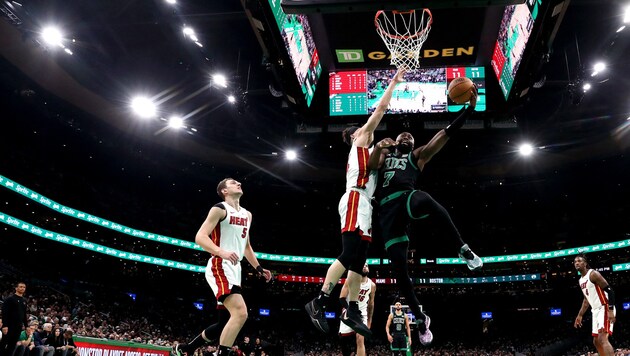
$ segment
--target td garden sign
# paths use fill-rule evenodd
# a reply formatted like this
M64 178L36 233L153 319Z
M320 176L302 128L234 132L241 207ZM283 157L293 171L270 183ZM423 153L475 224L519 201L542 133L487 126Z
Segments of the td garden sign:
M389 61L391 58L391 53L380 51L371 51L364 55L364 51L361 49L336 49L337 63L379 63L385 61ZM436 58L459 57L470 57L468 58L461 58L463 62L474 61L475 55L475 46L469 46L465 47L455 47L435 49L427 48L420 50L420 58Z

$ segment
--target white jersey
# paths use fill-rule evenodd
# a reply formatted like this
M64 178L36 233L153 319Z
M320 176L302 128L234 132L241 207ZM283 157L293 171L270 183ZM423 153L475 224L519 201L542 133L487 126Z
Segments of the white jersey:
M608 294L590 280L590 275L594 269L589 269L586 274L579 279L579 284L582 291L585 297L588 301L592 309L596 309L608 304Z
M227 203L223 202L215 205L215 207L223 207L226 211L226 217L221 221L217 225L211 234L212 241L223 250L234 252L239 256L239 262L235 265L228 261L223 259L218 256L213 256L209 259L206 271L206 278L217 299L220 303L224 295L230 294L233 287L241 285L241 266L240 262L244 256L244 252L249 236L249 230L251 223L248 212L245 208L241 207L238 211Z
M367 311L367 307L369 302L370 296L372 289L373 282L368 278L365 283L361 283L360 288L358 300L358 306L362 316L362 320L365 325L367 325L367 318L368 316ZM342 335L346 335L355 332L342 321L340 321L340 325L339 332ZM349 303L349 295L345 298Z
M369 157L373 150L373 148L369 149L364 147L358 147L353 143L348 156L346 175L346 191L356 190L369 199L373 197L376 187L377 171L367 169Z

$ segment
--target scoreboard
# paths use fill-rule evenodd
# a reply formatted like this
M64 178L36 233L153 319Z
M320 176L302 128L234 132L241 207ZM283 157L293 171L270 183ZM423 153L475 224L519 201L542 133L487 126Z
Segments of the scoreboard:
M388 113L427 113L459 111L464 105L451 102L447 94L448 85L453 79L464 76L469 78L477 85L479 97L475 111L486 111L485 67L441 67L439 68L423 68L406 72L404 77L405 81L396 86L389 108ZM329 94L330 116L367 115L374 111L388 84L395 73L394 69L370 70L347 70L329 73Z

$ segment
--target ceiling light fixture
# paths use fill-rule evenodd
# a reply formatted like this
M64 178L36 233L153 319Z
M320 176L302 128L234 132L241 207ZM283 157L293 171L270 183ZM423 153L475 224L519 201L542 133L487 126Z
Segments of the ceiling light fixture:
M61 32L58 28L50 26L49 27L45 27L42 31L41 36L44 41L48 44L51 45L56 45L60 46L63 37Z
M156 116L156 107L154 103L148 98L144 97L135 97L132 101L131 106L132 110L141 118L150 118Z
M292 150L287 150L285 154L287 160L292 160L290 161L297 159L297 155L296 151Z
M532 145L528 143L523 143L525 144L520 145L519 149L519 153L523 156L530 156L533 152L533 147Z

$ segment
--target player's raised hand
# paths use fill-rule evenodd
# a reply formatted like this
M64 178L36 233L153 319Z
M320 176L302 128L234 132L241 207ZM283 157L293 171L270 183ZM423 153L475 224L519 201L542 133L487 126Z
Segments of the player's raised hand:
M399 68L396 74L393 78L392 80L398 83L404 82L404 74L406 73L406 69L402 68Z
M582 316L580 316L578 315L575 320L574 325L575 328L579 328L582 327Z
M380 149L391 147L397 145L397 142L390 138L386 138L378 142L376 146Z

